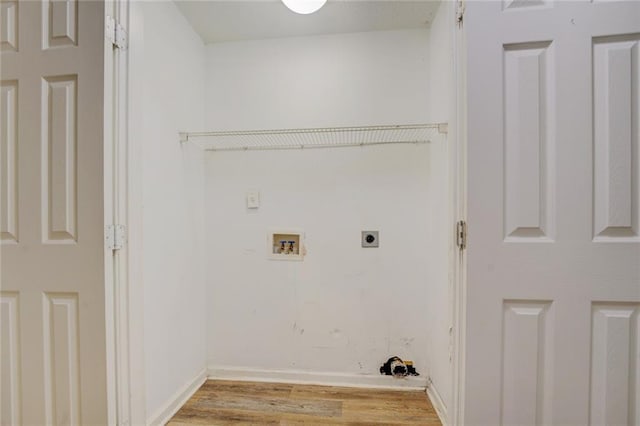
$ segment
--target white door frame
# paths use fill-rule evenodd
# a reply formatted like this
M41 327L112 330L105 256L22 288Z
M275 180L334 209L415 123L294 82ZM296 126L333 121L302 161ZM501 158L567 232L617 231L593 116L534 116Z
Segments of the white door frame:
M116 318L113 314L115 307L114 292L118 285L118 273L115 268L117 255L108 249L106 239L106 231L109 224L115 223L115 213L114 208L117 196L117 192L114 186L117 170L115 156L116 146L118 142L114 116L117 112L118 100L114 92L117 75L114 71L114 66L116 53L107 35L107 24L108 18L114 15L115 6L114 2L105 2L104 7L105 22L104 51L104 140L103 148L104 155L104 189L105 257L104 285L105 299L105 310L107 377L107 421L109 425L117 424L117 392L116 388L118 368L115 361L118 355L115 338Z
M143 176L140 165L142 164L143 112L137 105L143 99L143 89L141 85L134 86L127 84L127 92L122 101L127 103L126 119L122 123L127 139L126 150L123 150L122 164L126 174L126 191L123 191L123 213L126 217L128 240L126 247L127 268L126 273L127 288L128 354L129 392L127 396L129 403L129 417L131 425L147 424L144 337L144 298L142 257L142 216L143 212L142 199ZM141 2L127 0L127 27L129 38L126 65L127 81L142 81L142 76L137 75L144 69L138 63L143 60L144 42L144 25Z
M464 392L464 348L466 300L466 252L457 246L456 226L459 221L467 221L467 205L466 180L467 176L466 159L467 146L466 123L466 36L462 22L457 22L458 16L464 9L464 0L444 0L442 5L451 8L449 15L455 22L450 23L451 56L452 74L450 91L451 101L449 116L447 143L449 147L448 155L449 173L449 216L446 226L450 226L449 273L450 298L449 317L451 326L449 339L450 345L450 371L451 389L450 400L442 401L428 393L445 426L463 424ZM441 406L444 401L445 407Z
M467 149L467 140L466 117L467 110L466 75L466 35L462 19L464 15L464 0L456 0L452 6L455 10L453 16L457 21L452 32L453 60L453 86L452 91L454 107L454 124L453 129L455 140L451 163L454 170L451 174L453 177L452 188L454 195L454 229L457 221L467 221L467 165L466 161ZM467 266L465 250L456 247L453 261L452 330L452 398L448 421L450 425L464 425L464 379L465 343Z
M141 60L144 47L144 25L140 3L128 0L113 0L112 14L128 32L128 47L114 55L115 89L116 97L113 108L113 128L114 152L109 154L113 175L113 221L126 227L127 242L114 256L113 269L107 271L107 283L113 283L113 287L107 286L107 312L113 313L107 318L109 342L107 346L110 356L109 424L126 425L141 425L147 422L145 386L143 270L141 266L142 252L142 174L139 166L142 162L142 126L141 109L135 107L142 97L142 88L130 86L128 81L138 81L142 67L134 64ZM467 204L466 189L466 50L465 32L462 25L452 26L453 70L453 99L451 111L453 119L449 126L449 142L452 146L449 157L452 196L451 211L452 239L455 245L455 226L457 221L466 219ZM464 335L466 300L466 254L456 248L451 264L453 294L451 302L452 337L452 397L451 406L447 408L449 425L463 424L464 392ZM444 3L454 8L453 17L462 0Z
M140 262L141 196L140 175L131 166L140 163L140 147L136 124L141 121L130 116L131 106L139 95L135 88L130 87L130 61L140 52L141 28L136 28L136 32L131 32L132 8L135 12L135 3L128 0L113 0L106 3L106 15L111 17L126 31L127 39L124 47L114 48L109 41L105 41L113 51L105 47L105 98L108 93L113 102L105 107L105 117L109 117L110 126L105 126L105 134L113 142L105 151L105 201L109 203L106 210L107 223L124 226L126 239L120 249L112 251L107 250L107 256L111 257L111 268L106 270L106 292L108 371L109 425L139 425L146 424L143 338L142 334L143 320L143 294Z

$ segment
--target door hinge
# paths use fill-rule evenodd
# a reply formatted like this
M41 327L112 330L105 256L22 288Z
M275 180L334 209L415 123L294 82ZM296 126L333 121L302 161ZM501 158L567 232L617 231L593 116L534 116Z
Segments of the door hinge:
M107 225L105 232L105 238L106 244L108 248L114 251L119 250L123 248L126 242L126 226L122 225Z
M460 250L464 250L467 245L467 225L465 221L458 221L456 225L456 244Z
M111 43L115 47L123 50L127 48L128 44L128 34L126 30L123 25L122 25L111 16L106 16L105 27L105 36Z
M465 8L464 0L458 0L456 3L456 22L459 28L462 28L463 24Z
M453 326L450 326L448 332L449 330L449 349L448 347L449 355L449 362L452 362L453 358Z

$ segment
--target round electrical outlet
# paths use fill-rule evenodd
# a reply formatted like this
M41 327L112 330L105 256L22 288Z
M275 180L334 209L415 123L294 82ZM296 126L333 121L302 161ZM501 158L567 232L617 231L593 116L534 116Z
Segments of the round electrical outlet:
M361 242L362 247L365 248L374 248L379 246L379 238L378 231L362 231Z

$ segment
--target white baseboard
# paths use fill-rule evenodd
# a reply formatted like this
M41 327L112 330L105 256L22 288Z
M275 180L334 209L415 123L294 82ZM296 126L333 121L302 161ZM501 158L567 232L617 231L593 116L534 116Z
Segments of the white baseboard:
M207 372L204 368L197 376L187 383L180 389L158 410L154 414L148 418L147 423L150 426L156 426L165 425L189 399L207 379Z
M266 370L221 366L209 366L208 375L209 379L227 380L305 384L352 387L404 390L425 390L427 383L427 379L420 376L416 377L394 378L390 376L376 375L365 375L324 372L314 372L291 370Z
M441 396L433 384L430 380L426 390L429 398L443 426L448 426L448 415L446 406Z

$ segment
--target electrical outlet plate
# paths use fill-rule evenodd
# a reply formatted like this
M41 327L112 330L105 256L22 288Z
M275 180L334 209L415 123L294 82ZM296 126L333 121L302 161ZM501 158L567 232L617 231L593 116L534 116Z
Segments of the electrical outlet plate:
M379 231L362 231L361 236L361 243L363 248L375 248L379 247Z

